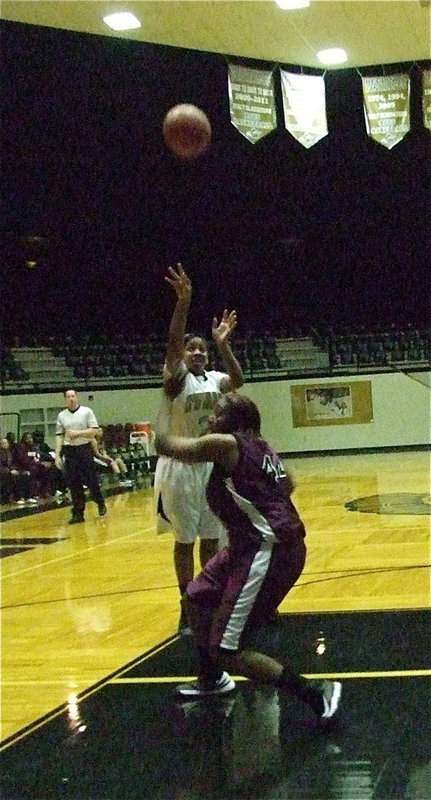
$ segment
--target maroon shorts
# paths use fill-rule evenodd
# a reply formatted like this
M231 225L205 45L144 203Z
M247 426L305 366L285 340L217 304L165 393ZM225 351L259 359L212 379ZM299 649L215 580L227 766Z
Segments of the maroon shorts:
M203 608L215 610L208 646L213 647L220 647L233 651L240 649L242 636L265 624L273 615L278 606L301 575L305 563L306 549L304 540L300 539L296 543L287 545L279 543L270 546L252 543L240 551L227 547L210 560L203 570L187 587L187 594L192 601Z

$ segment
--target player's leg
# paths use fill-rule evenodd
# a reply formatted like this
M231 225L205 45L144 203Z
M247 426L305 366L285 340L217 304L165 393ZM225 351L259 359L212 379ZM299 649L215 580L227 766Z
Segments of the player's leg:
M292 694L305 702L323 719L331 718L337 710L341 693L341 683L331 681L312 681L297 673L285 658L282 663L263 653L256 651L250 643L253 639L253 633L269 621L273 612L301 575L305 562L306 549L302 538L293 548L276 544L271 555L266 573L249 614L241 636L237 635L238 623L233 631L229 622L221 639L218 654L212 653L222 669L232 671L258 683L271 684ZM258 577L259 571L265 570L265 553L257 553L250 571L250 576ZM245 583L245 592L250 591Z
M120 468L119 464L118 464L116 459L111 459L109 463L110 467L115 475L117 476L121 475L122 470Z
M181 635L191 635L192 631L189 625L187 617L182 600L187 589L188 584L193 580L194 574L194 542L190 543L186 543L175 540L174 547L174 566L180 593L181 605L180 618L177 632Z
M169 521L175 541L174 546L174 566L181 599L184 595L188 585L193 579L195 570L194 547L198 535L201 501L201 489L200 464L194 465L172 462L168 467L167 472L159 488L159 498L165 518ZM192 632L182 606L181 607L178 629L179 635L191 635Z
M180 594L180 604L188 583L194 577L194 538L184 541L181 532L183 524L187 527L187 508L182 508L180 501L181 465L171 459L162 456L157 459L154 481L154 495L157 526L157 533L171 532L174 537L173 559L175 572ZM178 633L184 635L191 634L185 614L181 604Z
M66 481L70 491L72 506L72 515L69 522L72 524L84 521L85 497L81 472L81 464L76 454L72 452L72 448L65 449L66 451L64 458L65 475Z
M200 539L199 548L199 554L201 570L213 558L220 549L220 540L225 529L220 521L211 510L208 505L206 497L206 488L212 469L212 465L202 464L197 481L196 492L200 499L200 513L198 529L198 534Z
M91 445L85 445L79 448L80 454L82 478L83 483L88 486L92 498L98 507L99 515L103 516L107 511L104 499L100 487L98 476L94 462L94 452Z
M257 682L270 684L290 692L310 705L318 716L324 719L331 718L337 709L341 692L341 683L329 681L313 682L296 673L288 663L282 663L243 644L245 639L270 619L274 610L298 579L303 569L306 551L302 538L295 546L286 547L278 544L270 550L253 545L237 556L228 550L221 551L189 586L187 593L188 611L198 650L201 670L197 681L177 687L182 697L203 697L226 693L235 687L227 670L236 672ZM212 611L212 619L204 616Z
M203 696L224 694L231 691L235 688L235 684L228 673L219 665L217 658L214 658L210 648L211 632L217 610L224 592L226 581L228 576L229 552L225 550L219 553L207 564L205 568L189 585L183 600L183 606L189 622L192 629L199 662L199 670L197 680L178 686L176 691L181 697L188 699Z
M337 710L341 695L341 683L337 681L308 679L295 672L290 664L283 664L265 654L255 651L246 649L236 653L220 652L219 659L220 667L245 677L255 682L272 685L295 696L310 706L322 720L331 718Z
M213 539L200 539L199 546L199 554L201 569L215 556L218 551L219 545L219 538Z

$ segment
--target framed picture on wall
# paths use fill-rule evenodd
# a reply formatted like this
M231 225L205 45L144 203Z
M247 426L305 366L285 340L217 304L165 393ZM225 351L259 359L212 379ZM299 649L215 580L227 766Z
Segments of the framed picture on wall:
M340 424L360 424L372 422L373 418L371 385L371 381L359 381L350 383L338 383L296 386L291 386L291 394L293 427L301 427Z

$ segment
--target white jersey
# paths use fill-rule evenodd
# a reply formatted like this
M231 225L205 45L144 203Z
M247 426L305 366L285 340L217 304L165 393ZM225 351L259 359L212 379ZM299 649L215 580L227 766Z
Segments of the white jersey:
M159 414L159 429L167 430L172 435L191 437L195 438L207 432L207 421L219 398L222 393L220 387L223 379L226 379L226 373L213 370L197 376L187 370L181 391L173 400L169 400L165 397L162 403Z
M213 462L186 464L165 456L160 456L157 462L154 482L158 533L172 529L177 541L184 543L194 542L197 536L208 539L219 539L224 528L220 521L209 509L206 499L206 486L213 467ZM223 379L227 377L225 373L212 370L198 376L188 371L183 361L176 376L185 375L181 391L172 401L164 394L155 429L175 435L195 438L207 432L207 421L222 392L220 387Z

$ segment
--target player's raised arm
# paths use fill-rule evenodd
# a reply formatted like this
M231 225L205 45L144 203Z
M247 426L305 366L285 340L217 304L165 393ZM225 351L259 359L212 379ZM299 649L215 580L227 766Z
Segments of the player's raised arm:
M186 331L187 320L192 294L191 281L180 263L178 263L176 269L169 267L168 274L165 279L175 290L177 298L176 304L173 312L169 328L166 358L166 362L168 369L176 364L182 359L184 348L184 338Z
M222 381L220 385L221 391L225 393L238 389L244 384L244 378L241 366L235 356L231 348L229 340L230 335L237 325L237 315L235 310L229 312L226 308L219 323L215 316L212 323L212 336L215 344L223 360L227 375Z

